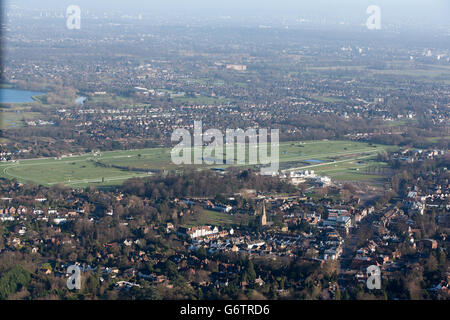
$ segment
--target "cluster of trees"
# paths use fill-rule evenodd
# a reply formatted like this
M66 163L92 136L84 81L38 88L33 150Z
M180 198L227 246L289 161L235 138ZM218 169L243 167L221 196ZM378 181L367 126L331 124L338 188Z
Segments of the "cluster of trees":
M0 300L6 299L10 295L19 291L30 282L31 278L31 274L20 265L18 265L13 268L4 274L0 279Z
M250 170L246 170L242 172L232 170L229 174L222 175L209 171L196 171L186 172L182 175L169 175L165 177L152 177L144 179L131 179L123 183L123 189L126 193L140 196L144 196L151 199L166 199L178 197L207 197L212 198L224 194L231 194L236 193L243 189L253 189L259 192L275 192L284 193L294 192L297 190L292 185L285 183L274 177L258 175Z

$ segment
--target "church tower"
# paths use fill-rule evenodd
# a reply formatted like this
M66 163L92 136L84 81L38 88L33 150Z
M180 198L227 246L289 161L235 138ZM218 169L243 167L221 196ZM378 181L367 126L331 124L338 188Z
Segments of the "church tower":
M263 205L262 210L261 218L260 222L262 228L263 227L267 225L267 217L266 212L265 201L263 201Z

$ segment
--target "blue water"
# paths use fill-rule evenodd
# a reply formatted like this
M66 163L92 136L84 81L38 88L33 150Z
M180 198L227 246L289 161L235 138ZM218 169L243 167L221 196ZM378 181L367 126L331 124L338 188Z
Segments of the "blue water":
M0 88L0 103L24 103L31 102L35 101L31 98L34 96L44 95L46 93L40 92L38 92L22 90L10 89Z
M83 105L87 99L86 97L80 97L76 99L75 102L75 103L79 105Z
M315 159L311 159L309 160L305 160L305 162L314 163L322 163L325 161L321 160Z

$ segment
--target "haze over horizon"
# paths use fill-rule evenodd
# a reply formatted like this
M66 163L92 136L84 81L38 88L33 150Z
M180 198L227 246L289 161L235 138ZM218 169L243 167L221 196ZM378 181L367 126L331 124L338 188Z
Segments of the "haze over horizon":
M338 2L329 0L282 0L278 1L270 0L248 0L244 1L232 0L225 2L201 0L186 1L182 0L154 1L130 0L126 2L114 0L99 0L95 1L79 0L42 0L38 2L30 0L6 0L7 10L16 6L22 9L53 10L63 10L71 4L78 5L84 10L100 14L113 12L125 15L130 14L136 15L141 14L145 17L161 16L167 19L183 16L183 21L173 21L177 22L189 22L189 18L226 19L234 21L250 20L255 22L280 23L290 23L294 21L315 22L319 21L323 24L363 24L367 18L366 10L369 5L379 5L382 11L382 20L385 25L392 25L406 27L414 27L441 28L449 26L448 17L450 10L450 3L445 0L431 0L426 2L418 0L398 0L394 1L384 0L342 0Z

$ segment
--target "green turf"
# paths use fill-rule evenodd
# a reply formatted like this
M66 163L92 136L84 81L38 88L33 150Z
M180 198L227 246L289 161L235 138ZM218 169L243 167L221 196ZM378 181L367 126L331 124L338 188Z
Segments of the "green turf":
M188 220L184 225L186 227L191 227L199 225L227 226L237 226L244 225L242 226L248 225L249 219L249 215L232 215L225 213L208 210L203 210L202 212L194 216L191 216Z
M150 170L176 170L186 168L206 168L206 165L192 165L178 166L172 163L170 154L171 148L150 148L150 149L104 152L97 155L92 154L78 155L59 159L53 158L22 160L15 162L6 162L0 163L0 176L10 179L14 178L23 182L34 182L38 184L51 185L62 183L69 186L82 187L89 185L99 185L103 186L119 184L128 178L148 176ZM367 143L348 141L310 141L306 142L286 142L280 143L280 169L294 168L303 169L309 168L320 174L341 175L352 175L361 180L361 173L351 169L357 167L363 168L365 164L354 164L356 160L372 161L381 150L388 150L394 148L389 146L371 145ZM218 167L227 168L226 164L215 164L208 167ZM324 163L315 163L308 160L320 160ZM144 173L129 169L144 169ZM248 168L248 164L242 166Z
M215 97L200 96L194 97L182 96L180 97L174 97L173 99L175 102L182 103L190 105L209 105L225 103L228 101L225 98Z
M41 115L40 113L32 112L24 111L26 112L19 111L21 112L1 112L0 115L0 129L7 130L7 129L23 127L24 123L24 121L28 121L36 119Z

